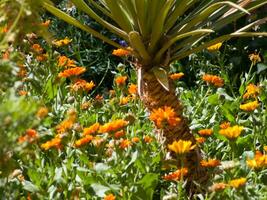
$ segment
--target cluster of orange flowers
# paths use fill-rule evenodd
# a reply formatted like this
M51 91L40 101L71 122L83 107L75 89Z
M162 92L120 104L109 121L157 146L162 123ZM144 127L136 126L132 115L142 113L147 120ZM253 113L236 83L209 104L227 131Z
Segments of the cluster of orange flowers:
M60 149L61 147L61 138L57 137L54 138L50 140L45 143L42 144L41 147L42 148L45 150L52 149L50 148L55 148Z
M67 68L76 67L75 61L65 56L59 56L58 59L58 65L59 67L63 67Z
M243 96L244 99L253 98L255 98L259 95L260 91L260 87L255 85L251 83L252 84L250 84L246 87L246 91L244 95Z
M227 139L232 140L236 139L241 133L243 130L244 128L245 127L236 125L232 127L228 127L224 129L220 129L219 132L219 133L227 138Z
M202 80L208 83L209 84L211 84L215 86L216 87L222 87L224 85L224 81L221 77L214 75L208 74L206 74L202 76Z
M164 176L163 175L163 179L170 181L179 181L182 177L186 177L188 174L188 169L186 168L182 168L177 170L176 171Z
M202 129L198 131L198 134L202 136L211 136L213 134L213 130L211 129Z
M25 135L19 137L18 141L19 143L28 142L32 143L34 141L38 138L38 134L36 130L32 129L28 129L28 131L27 129Z
M41 62L47 60L48 56L48 55L47 53L43 53L44 51L44 49L38 44L36 43L32 45L32 50L37 54L36 59Z
M173 80L177 80L181 79L184 75L185 74L181 72L179 73L175 73L170 75L169 77Z
M97 123L95 123L89 127L88 128L84 128L83 131L83 136L90 135L97 133L98 129L99 131L100 125L97 121Z
M128 125L128 121L126 121L122 119L117 119L119 120L115 120L111 122L109 122L103 125L99 128L99 133L113 132L121 129Z
M181 119L178 117L177 116L173 108L172 108L168 106L164 106L163 108L153 109L152 113L150 115L150 120L151 120L155 123L158 128L163 128L166 124L166 123L171 126L176 126L180 123Z
M215 191L219 191L223 190L227 187L229 186L234 188L237 189L244 186L246 184L247 180L246 178L237 178L239 179L234 179L230 181L228 182L230 183L224 183L222 182L213 184L209 189L209 190L213 192Z
M259 151L256 151L255 155L253 159L247 159L247 165L251 168L255 169L266 168L267 166L267 155L263 154Z
M80 139L75 142L75 147L80 147L92 141L94 138L92 135L88 135L84 136L84 137Z
M57 40L53 40L52 43L54 45L57 47L60 47L68 45L72 40L68 38L63 38L65 39Z
M89 92L95 85L93 81L88 82L82 79L77 79L71 86L71 90L76 92L79 91L84 91Z

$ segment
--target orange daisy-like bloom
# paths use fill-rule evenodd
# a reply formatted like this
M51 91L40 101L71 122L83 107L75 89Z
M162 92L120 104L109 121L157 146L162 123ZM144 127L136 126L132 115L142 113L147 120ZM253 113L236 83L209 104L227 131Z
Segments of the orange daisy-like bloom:
M35 53L41 54L43 52L43 48L38 44L34 44L32 45L32 49L33 49Z
M37 131L33 129L29 129L27 130L26 131L26 132L24 136L19 137L18 142L21 143L26 142L26 141L31 143L35 140L37 139L38 135Z
M204 136L209 136L213 134L213 130L211 129L201 129L203 130L199 130L198 133L199 135Z
M7 49L2 55L2 59L5 60L9 60L10 54L10 53Z
M131 141L135 143L137 143L141 140L137 137L133 137Z
M220 128L223 129L229 128L231 126L230 122L224 122L220 124Z
M215 44L207 48L207 50L211 52L216 51L218 51L222 45L222 43L218 43L216 44Z
M83 136L90 135L95 134L93 133L97 133L98 129L99 131L100 125L97 121L97 123L95 123L89 127L88 128L84 128L83 132Z
M114 133L114 138L118 139L125 136L125 134L124 130L121 130Z
M112 97L114 97L116 93L115 90L109 90L109 95Z
M121 49L115 49L117 50L113 50L112 55L118 56L121 57L130 55L131 52L129 50Z
M124 85L127 79L127 76L119 76L115 79L115 83L119 86L120 86Z
M67 67L65 68L70 67L76 67L75 61L65 56L59 56L58 59L58 66L61 67Z
M153 140L153 138L147 135L145 136L144 137L144 142L147 143L151 143Z
M75 147L79 148L80 147L92 141L94 137L91 135L86 135L86 136L80 139L75 142Z
M52 44L56 46L56 47L60 47L68 45L70 43L71 43L72 40L68 38L65 38L61 40L56 40L52 41Z
M201 166L208 168L214 168L220 165L221 162L219 160L215 159L208 159L207 161L203 160L200 162Z
M105 195L104 200L115 200L117 198L112 194L110 194L106 196Z
M261 62L261 56L260 58L259 54L253 53L255 54L251 54L250 53L249 58L253 64L254 65L258 63L259 62Z
M71 90L76 92L80 90L85 90L83 91L89 92L95 85L93 81L88 82L82 79L77 79L79 80L76 80L74 84L71 85Z
M60 72L58 76L61 77L59 78L65 77L65 78L73 76L77 76L85 72L86 70L86 68L84 67L75 67L73 68L67 69L62 72Z
M246 178L240 178L238 179L234 179L229 182L229 186L234 187L232 188L237 188L241 187L245 185L247 180Z
M133 84L130 84L129 88L128 89L129 94L134 95L138 94L137 93L137 85Z
M164 176L163 175L163 179L170 181L177 181L181 179L181 177L184 177L188 175L188 169L186 168L182 168L177 170L176 171Z
M209 188L210 191L213 192L224 190L228 185L228 184L221 182L219 183L215 183L210 187Z
M204 137L198 137L196 138L195 138L197 143L200 144L204 143L206 140Z
M44 27L48 27L50 25L51 21L50 20L46 20L46 21L41 23L40 25Z
M116 131L121 129L128 125L128 122L122 119L118 119L118 120L113 121L105 124L100 127L99 129L99 133L103 133Z
M125 139L121 141L119 146L121 149L125 149L129 147L130 145L131 147L131 143L132 144L130 140L126 139Z
M208 83L209 84L211 84L217 87L222 87L224 85L224 81L221 77L214 75L208 74L206 74L202 76L202 80Z
M24 90L21 90L17 93L21 96L25 96L29 93L28 92Z
M266 168L267 166L267 155L262 154L260 151L256 151L254 158L255 159L247 159L246 164L247 162L247 164L250 168L255 169Z
M170 75L170 78L173 80L177 80L181 79L184 75L185 74L181 72L179 73L175 73Z
M240 135L244 128L245 127L241 126L235 125L236 126L225 128L227 129L221 129L219 132L220 134L224 136L228 139L231 140L235 139Z
M69 118L68 118L64 120L58 125L56 127L57 133L60 134L64 133L71 129L76 120L76 115L74 112L73 114L69 114Z
M253 97L251 98L256 98L257 96L260 92L260 87L253 84L249 84L246 88L246 92L243 96L244 99L247 99Z
M36 56L36 60L40 62L46 61L48 58L48 54L46 53L47 54L43 54Z
M192 142L191 141L179 140L180 141L175 141L170 145L168 145L169 150L170 150L176 153L177 154L185 154L194 149L196 145L192 145Z
M97 94L95 98L95 100L100 102L104 99L103 95Z
M150 115L150 120L151 120L155 123L158 128L163 128L166 123L171 126L175 126L179 124L181 120L176 114L173 108L166 106L162 107L164 108L153 109L152 113Z
M255 101L243 104L240 105L240 109L244 111L251 112L249 111L253 111L260 106L259 105L259 104L257 100Z
M41 147L42 149L47 150L53 148L57 148L57 149L61 148L61 139L59 138L53 138L52 140L48 141L47 142L42 144Z
M44 107L40 107L36 114L36 116L40 118L41 119L47 116L48 114L48 108Z
M119 105L120 103L120 105L124 105L128 103L130 98L128 97L123 97L121 98L120 99Z

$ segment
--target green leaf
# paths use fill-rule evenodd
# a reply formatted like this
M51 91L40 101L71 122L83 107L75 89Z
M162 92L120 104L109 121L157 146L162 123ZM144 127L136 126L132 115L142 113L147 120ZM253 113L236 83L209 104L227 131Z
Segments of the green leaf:
M154 74L159 83L160 83L165 90L169 91L169 86L168 75L166 71L162 68L158 67L154 67L153 66L152 71Z
M97 183L93 183L92 185L91 183L91 186L93 189L95 193L98 197L104 197L106 192L110 190L110 188Z
M267 65L263 64L264 63L261 63L257 64L257 74L260 74L261 72L266 70L267 69Z
M110 167L110 166L107 165L103 163L97 163L96 165L95 163L94 170L95 168L96 172L101 172L106 171L111 168Z
M32 183L32 182L25 180L23 183L23 188L28 191L34 193L39 191L39 188Z
M219 95L217 94L212 94L214 95L210 95L208 98L208 102L213 105L218 105L219 103Z

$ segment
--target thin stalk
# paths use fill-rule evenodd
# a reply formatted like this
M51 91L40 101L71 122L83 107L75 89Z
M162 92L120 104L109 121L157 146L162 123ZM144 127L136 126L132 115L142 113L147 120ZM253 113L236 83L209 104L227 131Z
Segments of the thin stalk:
M200 103L198 105L195 111L192 116L192 118L193 120L198 111L201 106L206 98L210 91L210 87L209 87L206 93L203 98L202 98Z

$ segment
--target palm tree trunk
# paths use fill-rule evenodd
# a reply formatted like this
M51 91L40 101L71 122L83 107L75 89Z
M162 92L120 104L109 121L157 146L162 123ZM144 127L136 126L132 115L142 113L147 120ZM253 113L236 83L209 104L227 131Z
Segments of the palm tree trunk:
M158 109L159 107L168 106L172 107L175 111L177 115L181 120L178 126L172 127L170 126L165 128L164 127L162 131L165 138L165 146L172 143L173 141L181 139L184 140L191 140L192 144L196 144L195 138L191 132L188 125L188 120L182 115L183 108L178 98L175 94L175 88L172 81L168 81L170 86L169 91L165 90L157 80L153 73L144 73L142 81L142 92L141 99L145 105L145 106L150 112L154 109ZM185 160L185 166L188 167L189 171L188 183L187 188L191 194L195 192L200 189L193 185L193 181L195 181L202 184L207 181L208 177L207 171L200 166L201 155L200 154L200 150L197 146L191 153L187 154Z

